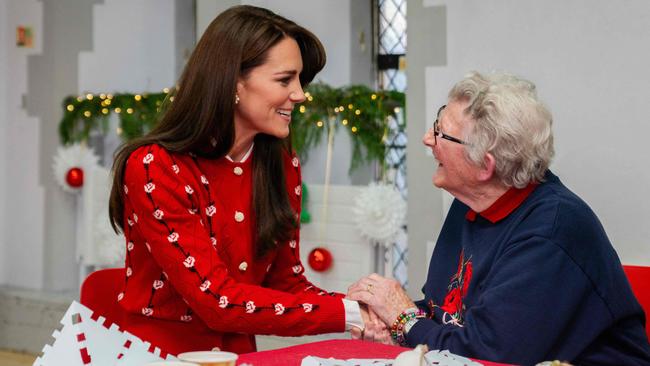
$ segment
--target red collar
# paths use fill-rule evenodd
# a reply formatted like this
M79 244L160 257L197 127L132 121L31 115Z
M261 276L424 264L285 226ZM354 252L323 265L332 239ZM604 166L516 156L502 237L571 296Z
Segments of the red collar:
M510 188L489 207L483 211L479 213L476 212L470 208L466 214L466 219L470 221L475 221L477 214L494 224L508 216L512 212L523 203L523 202L533 191L538 185L538 183L531 183L524 188L520 189L513 187Z

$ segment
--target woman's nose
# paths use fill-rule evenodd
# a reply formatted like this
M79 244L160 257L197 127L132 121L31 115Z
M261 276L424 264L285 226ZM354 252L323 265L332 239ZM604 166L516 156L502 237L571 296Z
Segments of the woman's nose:
M299 83L298 85L289 95L290 100L295 103L299 103L303 102L306 98L303 90Z

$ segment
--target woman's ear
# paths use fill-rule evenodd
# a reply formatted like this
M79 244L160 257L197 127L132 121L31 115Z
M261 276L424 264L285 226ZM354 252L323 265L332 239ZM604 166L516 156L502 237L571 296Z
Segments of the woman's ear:
M236 86L236 90L237 94L242 94L245 88L245 84L244 80L240 78L237 82Z
M486 153L484 158L483 165L480 169L478 173L478 179L481 181L488 181L493 178L496 167L496 162L494 157L490 152Z

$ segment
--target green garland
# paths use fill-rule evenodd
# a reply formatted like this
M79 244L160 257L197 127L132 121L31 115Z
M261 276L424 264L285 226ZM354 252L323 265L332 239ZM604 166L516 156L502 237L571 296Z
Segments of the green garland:
M403 93L392 91L374 91L367 87L358 85L339 88L334 88L322 83L315 83L305 89L307 100L295 108L292 115L292 144L303 160L307 159L309 150L318 145L322 140L324 131L344 127L352 136L352 151L350 171L365 163L375 161L383 163L385 154L385 141L387 134L387 118L394 117L403 112L405 99ZM114 113L119 114L119 124L118 133L125 141L142 135L151 130L169 102L173 102L173 96L167 88L159 93L129 94L88 94L84 96L68 96L63 101L64 114L59 126L60 137L63 145L87 140L93 130L106 134L108 127L108 117Z
M350 133L353 146L350 167L350 172L363 164L375 161L384 164L386 147L385 141L389 131L387 121L388 117L395 117L404 112L405 98L404 93L393 91L375 91L365 86L357 85L339 88L334 88L322 83L314 83L305 89L307 99L302 105L294 109L292 117L292 144L303 160L307 159L309 150L318 145L322 140L323 134L331 129L335 131L339 128L343 127Z
M159 114L166 102L173 100L167 88L160 93L130 94L88 94L84 96L69 96L64 99L63 104L64 114L59 126L59 132L61 140L64 145L88 140L91 132L99 130L103 133L107 132L109 116L114 113L119 115L119 124L118 135L125 140L129 140L141 136L150 130L158 120Z

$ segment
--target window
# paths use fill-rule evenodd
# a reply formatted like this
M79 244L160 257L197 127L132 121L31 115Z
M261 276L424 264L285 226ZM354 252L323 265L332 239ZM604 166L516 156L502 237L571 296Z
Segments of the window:
M376 0L376 14L375 21L377 53L378 85L381 89L393 90L405 92L407 88L407 82L405 70L405 60L407 43L406 22L406 0ZM395 185L406 200L407 196L406 167L406 155L407 137L405 131L404 116L402 113L399 118L389 121L389 130L386 141L386 165L385 180ZM388 264L393 276L406 288L408 284L407 267L407 258L408 250L405 226L403 234L399 236L389 253Z

